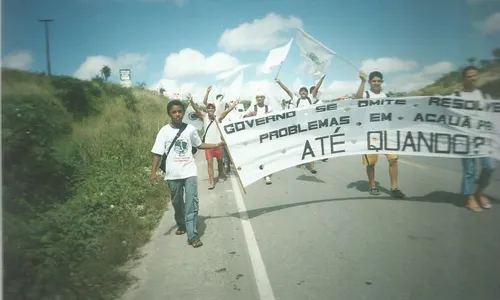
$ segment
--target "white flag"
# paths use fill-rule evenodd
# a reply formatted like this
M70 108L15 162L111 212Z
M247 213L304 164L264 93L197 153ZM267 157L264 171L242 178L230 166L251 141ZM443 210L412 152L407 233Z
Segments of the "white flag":
M273 49L270 51L265 62L261 67L260 71L265 74L267 74L271 73L273 68L278 66L284 62L289 52L291 44L293 41L293 37L286 45Z
M227 71L224 72L217 75L216 74L216 79L217 81L221 81L226 79L230 77L247 68L253 64L244 64L246 65L241 65L231 70Z
M307 63L307 67L306 72L311 75L316 76L324 76L330 64L333 57L336 53L332 51L313 38L308 34L302 30L303 29L298 28L296 40L296 43L300 50L300 54L306 59Z

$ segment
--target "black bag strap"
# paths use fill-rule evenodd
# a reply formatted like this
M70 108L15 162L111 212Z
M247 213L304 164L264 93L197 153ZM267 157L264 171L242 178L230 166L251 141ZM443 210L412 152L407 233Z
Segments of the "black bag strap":
M169 147L165 156L165 158L167 157L169 153L176 141L180 136L185 129L187 128L187 124L183 122L180 128Z
M366 98L370 98L370 95L368 91L365 91Z
M258 111L257 106L255 103L254 108L254 112L258 113L257 112L257 109Z
M214 121L213 119L209 124L205 130L204 134L202 138L202 141L204 144L206 136L208 132L208 130Z
M265 113L268 113L268 105L265 105Z
M166 172L166 160L168 155L176 141L180 136L185 129L187 128L188 124L184 123L182 123L181 128L180 126L179 130L174 138L171 143L168 149L166 154L164 153L160 162L160 169L164 172Z

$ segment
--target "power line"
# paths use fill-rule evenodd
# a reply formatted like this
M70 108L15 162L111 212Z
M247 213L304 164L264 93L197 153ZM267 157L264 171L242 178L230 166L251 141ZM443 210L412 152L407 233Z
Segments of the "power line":
M51 71L50 52L49 32L48 22L49 23L55 21L52 19L43 19L38 21L44 23L45 30L46 50L47 72L48 76L51 76Z

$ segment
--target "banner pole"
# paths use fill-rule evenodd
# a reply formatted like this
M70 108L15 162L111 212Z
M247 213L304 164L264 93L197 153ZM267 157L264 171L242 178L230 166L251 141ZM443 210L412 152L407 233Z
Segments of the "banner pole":
M278 68L277 73L275 77L276 79L279 75L280 71L283 64L283 62L281 62Z
M242 183L241 179L239 176L237 168L236 167L234 171L244 193L245 194L247 194L246 189ZM235 166L231 153L228 146L227 145L225 146L232 164L234 166ZM223 140L223 136L222 131L219 124L219 120L216 120L215 122L220 133ZM217 116L216 118L218 119Z

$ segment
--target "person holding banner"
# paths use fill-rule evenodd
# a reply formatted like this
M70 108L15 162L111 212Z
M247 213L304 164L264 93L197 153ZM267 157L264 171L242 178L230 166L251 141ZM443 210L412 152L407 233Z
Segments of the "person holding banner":
M265 114L273 112L272 106L265 104L265 101L266 97L263 92L259 91L258 90L256 97L256 104L249 107L246 112L243 116L244 118L248 117L257 116L261 116ZM271 178L272 174L267 175L269 176L265 176L265 181L267 185L273 184L272 183Z
M356 95L356 99L377 98L387 98L388 96L382 91L383 75L378 70L370 73L368 78L369 80L370 89L365 92L366 76L365 72L360 72L359 75L361 82ZM403 199L406 197L398 187L398 160L399 156L395 154L386 154L386 157L389 163L389 172L391 183L391 194L394 198ZM372 195L378 195L381 193L375 183L375 166L378 161L378 154L366 154L362 156L362 161L366 168L369 184L369 193Z
M162 127L157 134L155 142L151 151L154 155L152 163L150 178L150 184L155 185L157 181L157 169L162 156L166 154L165 165L165 173L164 180L167 181L174 210L174 217L178 228L175 234L181 235L187 232L187 243L195 248L203 245L198 236L198 209L197 168L193 153L192 148L205 149L214 149L222 147L226 144L222 141L213 144L209 144L202 142L197 130L193 125L182 122L185 112L185 108L181 101L177 100L171 100L167 105L167 113L171 119L170 123Z
M484 189L486 189L490 182L492 174L496 168L498 163L493 157L481 157L479 159L481 167L481 171L479 176L476 181L476 169L477 159L473 158L462 158L463 172L461 186L462 194L467 197L467 202L466 206L470 211L479 212L485 209L490 209L492 206L488 198L483 193ZM462 90L454 93L451 97L459 97L471 100L481 100L492 99L491 96L482 91L477 88L478 70L475 66L468 66L462 70L463 86Z
M299 91L300 97L295 101L295 96L287 86L282 83L278 77L276 77L275 80L278 84L289 96L292 100L293 104L296 108L305 107L309 106L314 104L310 98L308 89L305 87L301 87ZM323 76L317 86L313 90L313 97L316 97L319 87L320 87L325 76ZM309 162L309 169L312 174L316 174L317 172L314 167L314 161Z
M193 98L189 95L189 101L198 117L204 122L204 134L202 138L202 142L215 143L219 143L222 139L220 132L214 122L221 122L227 115L240 101L234 101L230 108L224 111L217 117L216 114L216 105L213 103L207 103L206 107L207 109L207 114L202 113L198 106L194 103ZM208 166L209 179L210 183L208 189L212 191L215 187L214 166L213 161L214 157L217 161L218 167L218 178L220 182L226 179L223 158L223 147L205 150L205 154ZM207 90L207 94L210 92L210 86Z

